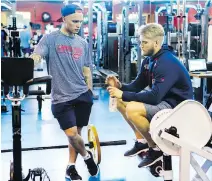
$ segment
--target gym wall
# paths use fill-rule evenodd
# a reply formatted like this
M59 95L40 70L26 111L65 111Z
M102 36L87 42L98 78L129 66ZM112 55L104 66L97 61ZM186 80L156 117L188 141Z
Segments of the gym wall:
M26 12L30 12L31 14L31 22L36 24L40 24L42 28L42 32L43 34L45 30L45 26L50 23L44 23L42 20L42 13L44 12L48 12L51 16L51 22L55 23L54 24L54 27L61 24L61 22L57 22L57 20L61 17L60 10L63 5L63 3L43 2L34 2L36 1L30 2L22 1L18 1L17 4L16 11ZM93 28L95 32L96 27L96 23L93 23ZM87 9L84 10L85 14L87 13Z
M55 27L61 23L56 21L60 18L60 9L63 4L62 3L58 3L38 2L33 1L33 2L22 1L18 1L17 3L17 7L16 11L20 11L25 12L23 11L30 12L31 14L31 22L41 24L42 28L42 31L44 31L44 28L47 23L42 22L42 18L41 16L43 12L47 12L51 15L52 23L53 21ZM150 7L148 4L144 4L143 13L145 14L149 14L148 23L149 22L154 22L154 11L156 7L157 6L153 4L151 6L151 15L148 13L150 13ZM117 15L121 13L123 5L121 4L114 4L113 9L113 21L117 22L116 21L116 19ZM193 9L190 9L189 12L188 18L189 22L193 22L194 20L194 16L196 13L197 12ZM162 24L166 23L165 22L165 17L159 17L159 22ZM131 12L137 12L137 8L136 6L131 9ZM211 17L212 15L212 8L210 8L209 13ZM202 3L201 1L202 6L204 5L203 1ZM88 9L85 9L85 14L87 10ZM96 26L97 25L94 25L94 30ZM156 5L158 6L160 6L160 4ZM175 20L175 25L177 24ZM161 4L161 6L163 5L165 4ZM212 21L211 19L211 23L212 25Z

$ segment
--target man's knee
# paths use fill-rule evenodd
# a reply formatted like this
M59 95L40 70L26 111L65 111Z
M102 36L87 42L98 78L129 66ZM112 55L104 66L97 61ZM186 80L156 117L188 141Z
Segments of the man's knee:
M117 99L117 109L120 111L118 112L122 112L125 108L125 105L124 105L122 100L121 99Z
M81 135L82 129L82 127L77 127L78 134Z
M128 118L129 119L131 120L138 116L145 116L146 114L146 110L144 105L142 104L144 103L140 103L132 101L133 102L129 102L126 107L126 114Z
M78 130L76 126L73 127L65 130L64 131L66 135L69 139L74 139L78 134Z

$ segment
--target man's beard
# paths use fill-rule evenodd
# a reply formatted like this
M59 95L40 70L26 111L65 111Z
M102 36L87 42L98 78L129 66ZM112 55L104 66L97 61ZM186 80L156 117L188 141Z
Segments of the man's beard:
M70 35L74 35L74 31L73 33L72 30L71 31L66 23L65 28L66 32Z
M74 35L74 31L73 33L70 29L66 28L68 29L66 30L69 34L70 35Z
M148 51L144 53L144 56L153 56L154 54L154 48L152 46L152 48L148 50Z

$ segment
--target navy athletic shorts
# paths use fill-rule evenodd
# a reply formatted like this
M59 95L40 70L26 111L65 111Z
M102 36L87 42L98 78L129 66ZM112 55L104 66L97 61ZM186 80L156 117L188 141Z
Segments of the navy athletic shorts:
M62 130L65 130L71 128L75 126L80 127L87 126L88 124L92 106L93 104L93 95L90 89L88 91L84 93L77 98L73 100L66 102L56 104L52 104L52 112L55 118L57 119Z

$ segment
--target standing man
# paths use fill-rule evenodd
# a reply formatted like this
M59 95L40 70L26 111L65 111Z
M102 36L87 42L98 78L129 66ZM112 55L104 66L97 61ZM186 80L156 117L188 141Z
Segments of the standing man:
M147 56L142 63L141 69L135 80L131 83L126 85L120 83L118 79L114 77L108 77L105 82L110 85L109 89L110 96L118 98L118 109L135 133L137 140L133 148L126 152L124 156L133 156L143 152L148 152L147 157L143 159L139 166L140 167L152 165L162 158L162 153L156 146L149 133L150 122L154 115L161 110L173 108L183 101L189 99L193 99L192 84L187 70L186 69L173 53L171 49L167 46L162 46L164 39L164 30L162 26L158 24L152 23L141 27L139 32L141 45L142 55ZM143 91L147 87L151 89Z
M8 39L8 35L4 28L4 26L2 22L1 24L1 57L4 57L6 52L6 47L5 49L6 42Z
M24 24L23 31L20 32L20 45L22 52L24 56L25 57L29 57L30 53L30 47L31 33L27 26L25 25Z
M75 165L78 153L83 157L89 172L94 177L98 172L98 167L94 161L91 151L86 151L84 142L81 136L82 127L88 125L89 118L93 102L92 95L92 63L91 56L89 53L88 43L81 37L77 35L83 22L83 14L82 10L78 5L70 4L63 7L61 11L63 21L63 25L61 29L53 32L44 36L40 41L31 57L33 58L36 64L40 62L42 57L46 59L49 70L49 74L52 75L52 112L54 116L58 121L62 130L63 130L67 137L69 142L69 160L66 172L66 177L71 179L73 181L82 179L76 170Z

